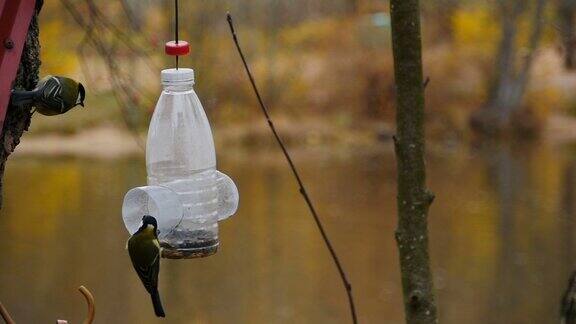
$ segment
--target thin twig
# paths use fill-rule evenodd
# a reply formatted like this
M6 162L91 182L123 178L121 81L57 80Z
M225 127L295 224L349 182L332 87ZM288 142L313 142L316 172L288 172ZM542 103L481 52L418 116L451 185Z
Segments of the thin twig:
M85 298L87 303L88 309L88 313L87 317L84 321L83 324L90 324L94 321L95 313L95 303L94 298L90 291L86 288L84 286L80 286L78 289L82 294Z
M152 72L156 72L159 68L151 58L150 54L150 50L142 47L135 43L132 37L128 34L120 27L119 27L109 20L107 15L104 14L98 7L93 0L85 0L88 7L89 12L94 15L102 27L112 32L116 38L123 42L129 50L136 54L143 54L148 59L144 61L148 66Z
M68 0L61 0L61 2L74 19L78 25L84 29L85 34L77 49L78 53L82 54L85 48L88 44L92 45L98 54L105 62L108 72L108 77L109 81L113 86L113 92L119 106L124 123L140 148L144 150L144 145L136 127L129 116L132 111L137 111L139 103L135 102L134 98L144 98L152 104L153 100L147 97L143 92L136 88L132 87L125 78L116 62L112 47L106 43L102 36L97 35L106 31L102 30L97 30L98 26L105 29L110 29L110 26L116 27L109 22L103 23L101 20L103 16L93 1L87 0L89 11L89 17L85 19L77 8ZM83 65L85 55L79 55L80 61ZM129 49L131 43L127 43Z
M0 301L0 314L2 318L5 322L7 324L15 324L15 322L10 315L8 311L3 305Z
M227 15L227 19L233 39L253 89L257 98L262 111L274 136L286 159L299 186L299 190L306 202L325 243L337 268L347 293L352 319L353 323L357 323L357 319L351 285L347 278L346 274L332 245L326 233L318 215L307 192L296 168L283 142L279 136L270 117L268 110L262 99L239 43L233 23L232 17L229 12Z
M140 25L130 4L128 4L127 0L120 0L121 6L123 11L125 15L128 19L129 25L131 29L132 30L141 33L141 29Z

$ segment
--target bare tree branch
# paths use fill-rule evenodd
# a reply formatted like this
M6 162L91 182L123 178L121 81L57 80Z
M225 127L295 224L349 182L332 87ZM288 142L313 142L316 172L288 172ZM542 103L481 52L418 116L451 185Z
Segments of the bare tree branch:
M420 4L418 0L391 0L391 19L397 110L396 116L397 134L394 139L398 173L397 196L398 224L396 233L402 281L406 322L410 324L428 324L437 323L437 310L434 298L433 284L428 247L428 210L435 196L426 189L426 171L424 159L425 146L424 127L424 87L422 65L422 48L420 24Z
M270 117L268 108L263 101L255 81L242 50L234 27L232 16L228 12L227 18L231 33L237 50L239 54L253 90L257 98L261 109L266 119L267 123L283 153L297 182L299 186L299 191L303 197L312 215L325 244L329 251L333 261L336 266L347 294L353 323L358 323L352 291L352 286L348 279L346 274L319 217L307 192L295 165L276 129Z

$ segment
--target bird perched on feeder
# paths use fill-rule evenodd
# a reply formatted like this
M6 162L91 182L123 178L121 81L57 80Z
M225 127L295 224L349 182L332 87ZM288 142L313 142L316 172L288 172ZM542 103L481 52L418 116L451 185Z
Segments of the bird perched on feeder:
M39 113L48 116L57 115L65 113L78 105L84 106L85 92L85 88L81 83L69 78L57 76L47 76L39 82L38 86L33 90L29 91L17 90L13 90L11 96L11 105L18 106L29 105L33 105Z
M133 266L147 291L151 296L154 309L156 316L161 317L166 317L162 306L158 289L158 278L160 262L160 255L161 251L157 235L157 222L155 218L146 214L142 219L141 225L137 231L130 237L127 243L127 247Z

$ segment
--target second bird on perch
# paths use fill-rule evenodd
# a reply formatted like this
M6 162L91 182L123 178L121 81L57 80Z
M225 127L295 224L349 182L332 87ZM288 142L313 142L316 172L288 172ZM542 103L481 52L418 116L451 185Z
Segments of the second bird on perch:
M84 86L80 83L72 79L58 76L47 76L39 82L38 86L33 90L29 91L21 90L12 90L10 105L17 106L31 105L35 107L37 112L44 115L49 116L57 115L65 113L78 105L83 106L86 94Z

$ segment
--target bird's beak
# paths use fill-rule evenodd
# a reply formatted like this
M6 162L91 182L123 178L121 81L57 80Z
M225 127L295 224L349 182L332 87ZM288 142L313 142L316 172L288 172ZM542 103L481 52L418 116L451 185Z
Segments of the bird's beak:
M84 102L86 94L86 92L84 87L80 82L79 85L79 95L77 105L79 105L83 107L85 107Z

